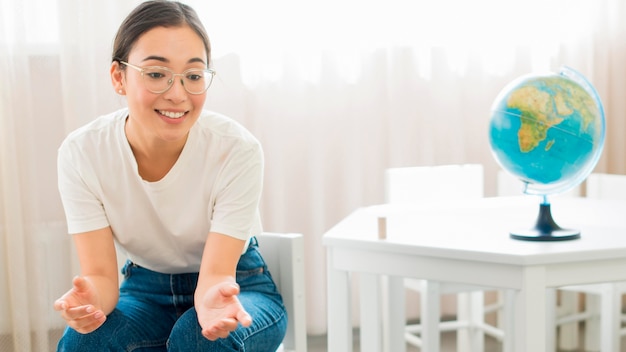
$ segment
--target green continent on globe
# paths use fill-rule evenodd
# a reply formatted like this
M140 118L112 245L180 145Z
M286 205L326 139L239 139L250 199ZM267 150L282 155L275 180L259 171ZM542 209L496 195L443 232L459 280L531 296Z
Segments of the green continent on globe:
M591 96L580 86L572 82L558 78L547 78L539 81L531 82L513 91L509 97L507 104L507 108L518 109L521 113L521 126L518 132L519 147L521 152L530 152L545 140L549 129L561 123L577 111L582 121L582 128L585 132L598 116L597 105ZM551 140L546 149L550 148L555 143Z

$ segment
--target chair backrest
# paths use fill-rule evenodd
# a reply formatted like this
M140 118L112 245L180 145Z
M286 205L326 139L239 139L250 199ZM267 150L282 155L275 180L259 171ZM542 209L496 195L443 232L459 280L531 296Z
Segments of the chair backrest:
M484 196L484 173L482 164L456 164L452 165L426 166L390 168L385 171L385 198L387 203L408 203L422 200L445 199L464 199L479 198Z
M591 173L586 180L586 196L590 198L616 200L622 200L626 199L626 175L595 173Z
M278 351L290 352L294 351L301 352L307 352L306 317L305 284L304 251L304 240L302 234L290 233L271 233L265 232L257 236L260 251L281 294L287 311L289 320L286 334L281 347Z
M498 170L497 177L497 192L498 196L518 196L524 194L524 182L507 172L503 170ZM560 194L554 196L574 197L581 196L581 189L580 184L567 192Z

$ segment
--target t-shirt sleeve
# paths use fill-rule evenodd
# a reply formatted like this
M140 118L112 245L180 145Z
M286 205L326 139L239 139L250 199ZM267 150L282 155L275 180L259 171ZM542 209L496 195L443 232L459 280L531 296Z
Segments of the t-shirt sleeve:
M98 189L97 180L90 165L87 158L80 153L80 149L75 145L70 142L65 141L58 150L57 166L58 176L58 186L66 217L69 234L81 233L100 229L109 226L102 202L98 196Z
M249 145L231 154L223 169L218 186L219 188L213 207L211 221L211 232L216 232L243 240L247 240L251 236L258 234L261 230L258 208L262 191L264 162L262 149L258 142Z

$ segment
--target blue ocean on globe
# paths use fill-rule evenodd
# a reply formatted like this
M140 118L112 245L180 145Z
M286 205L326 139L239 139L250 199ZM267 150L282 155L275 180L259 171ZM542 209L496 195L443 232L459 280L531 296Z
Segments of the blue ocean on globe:
M596 165L603 149L605 134L605 118L602 103L595 89L581 74L570 68L564 66L559 72L537 75L527 75L514 80L503 89L493 103L489 131L490 144L493 155L501 167L521 180L526 184L525 193L544 195L564 192L574 187L584 180Z

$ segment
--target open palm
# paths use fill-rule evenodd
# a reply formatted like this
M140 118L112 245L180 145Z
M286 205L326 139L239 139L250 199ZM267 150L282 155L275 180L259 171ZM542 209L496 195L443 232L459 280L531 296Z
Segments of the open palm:
M251 318L244 309L237 297L239 291L239 287L231 283L223 283L214 286L206 291L200 302L196 302L196 309L199 323L202 328L202 333L208 340L214 340L227 337L231 331L235 330L240 323L247 328L251 323Z

